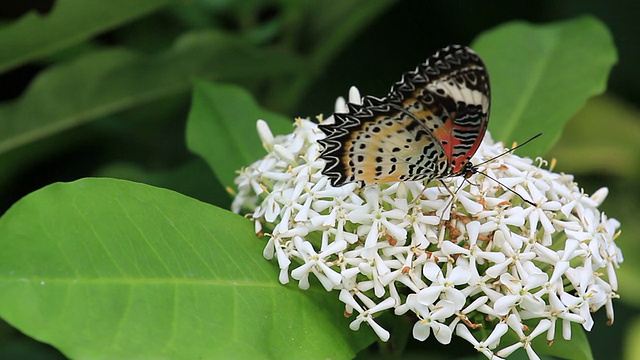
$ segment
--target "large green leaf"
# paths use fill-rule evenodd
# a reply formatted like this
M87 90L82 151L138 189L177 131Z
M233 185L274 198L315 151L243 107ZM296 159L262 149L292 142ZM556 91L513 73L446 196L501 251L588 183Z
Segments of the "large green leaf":
M253 234L253 225L242 217L170 191L127 181L108 179L84 179L71 183L51 185L27 196L14 205L0 220L0 315L11 324L36 339L52 344L72 358L317 358L352 358L359 347L372 340L371 334L349 331L335 294L322 291L302 291L292 286L282 286L276 281L278 269L260 257L264 243Z
M97 177L107 177L128 180L142 183L172 190L210 204L226 209L230 208L231 202L231 197L224 187L219 184L211 169L202 158L193 158L175 167L159 170L151 169L132 162L112 162L101 168L94 175Z
M180 38L172 49L157 57L145 56L122 49L108 50L91 53L71 62L55 66L44 72L34 81L24 95L16 101L0 105L0 154L21 145L27 144L65 129L112 113L187 91L190 87L192 77L229 81L250 81L255 83L262 79L291 73L299 69L300 62L290 54L282 51L256 48L244 40L215 32L197 32L187 34Z
M605 91L609 71L618 58L611 35L605 25L595 18L586 16L577 19L545 25L534 25L522 22L515 22L500 26L479 36L472 46L481 55L489 70L492 88L492 106L489 127L494 140L505 141L508 146L514 141L521 142L539 132L544 132L543 136L525 147L520 152L533 156L543 155L559 138L563 126L585 103L588 98Z
M204 158L211 167L222 184L226 186L232 186L237 171L243 166L249 165L265 153L256 130L256 121L261 118L268 123L275 134L284 134L293 131L292 121L281 115L264 110L258 105L248 92L236 86L198 82L194 88L193 98L188 120L187 133L187 143L190 150Z
M59 0L54 3L53 11L47 15L39 15L34 12L30 13L0 31L0 73L14 67L54 53L83 41L99 33L131 20L145 15L176 1L166 0L138 0L134 1L122 0L98 1L74 0Z
M585 332L581 325L574 323L571 324L571 340L565 340L562 336L562 321L557 321L555 325L555 338L550 347L544 335L535 338L532 343L537 353L541 354L554 356L562 359L573 360L590 360L594 358ZM533 322L529 322L530 329L534 328Z

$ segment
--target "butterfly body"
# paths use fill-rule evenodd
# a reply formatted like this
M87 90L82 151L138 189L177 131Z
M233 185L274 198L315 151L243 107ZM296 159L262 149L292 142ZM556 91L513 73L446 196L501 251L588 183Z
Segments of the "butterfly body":
M331 180L333 186L338 186L351 182L360 182L366 185L386 182L440 179L452 176L469 174L474 171L470 159L477 150L486 130L489 116L490 92L488 74L480 58L469 48L454 45L442 49L413 71L405 73L384 99L365 95L361 105L349 104L347 113L334 113L335 123L318 125L327 136L319 142L324 146L320 156L327 162L323 171Z

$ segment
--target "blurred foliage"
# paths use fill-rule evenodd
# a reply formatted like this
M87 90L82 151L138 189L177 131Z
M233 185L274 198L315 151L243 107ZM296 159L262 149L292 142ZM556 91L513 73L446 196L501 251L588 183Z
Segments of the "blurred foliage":
M568 173L589 174L599 174L599 176L608 176L631 179L640 176L640 113L638 109L628 102L623 101L618 97L611 94L592 98L573 118L565 128L562 140L551 150L550 154L557 158L559 166Z
M636 69L640 54L636 37L639 29L636 16L640 11L636 2L561 1L528 3L500 1L477 2L370 1L218 0L128 1L90 2L82 0L33 0L33 11L25 6L28 2L4 2L0 7L0 135L0 184L4 190L1 202L3 212L24 195L53 182L74 180L89 176L108 176L139 181L172 189L207 202L227 207L230 199L206 165L186 149L185 126L193 78L229 82L247 88L262 106L292 117L331 113L336 96L345 95L350 85L357 85L364 94L383 95L402 72L414 67L435 50L450 43L468 43L481 32L513 19L544 22L590 13L602 20L611 30L619 52L619 62L612 72L607 95L593 99L575 117L548 156L559 159L556 170L573 173L588 194L605 185L611 189L609 199L602 205L606 213L622 221L622 234L619 240L627 261L619 271L622 300L615 302L617 318L613 327L605 327L603 318L597 319L594 331L588 334L595 358L632 359L639 334L636 326L640 296L636 289L640 248L634 238L640 228L634 217L640 199L638 182L640 78ZM17 331L5 325L0 332L0 358L61 358L57 351L23 336Z

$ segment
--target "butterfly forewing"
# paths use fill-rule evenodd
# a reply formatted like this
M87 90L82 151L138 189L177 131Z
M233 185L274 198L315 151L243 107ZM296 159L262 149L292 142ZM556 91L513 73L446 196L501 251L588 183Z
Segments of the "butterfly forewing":
M404 74L401 81L394 85L387 97L380 99L366 96L361 105L350 105L348 114L334 114L335 124L321 124L320 129L328 136L320 142L324 147L320 156L327 162L323 173L331 178L333 185L337 186L348 182L359 181L367 185L375 183L441 178L460 174L479 146L487 127L490 98L488 76L483 63L475 53L466 47L450 46L439 51L415 70Z

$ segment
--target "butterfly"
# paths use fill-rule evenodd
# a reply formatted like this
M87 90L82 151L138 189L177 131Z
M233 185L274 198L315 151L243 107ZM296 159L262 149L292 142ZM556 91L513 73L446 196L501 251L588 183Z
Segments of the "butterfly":
M394 84L386 97L378 98L371 96L363 96L361 105L349 103L347 113L334 113L334 124L320 124L319 128L327 137L318 141L322 146L320 157L326 161L322 173L329 177L332 185L337 186L352 182L359 182L365 185L388 182L441 179L460 175L468 177L477 171L470 160L477 150L485 134L489 118L490 100L489 76L485 65L474 51L464 46L452 45L439 50L414 70L404 73L400 81Z

